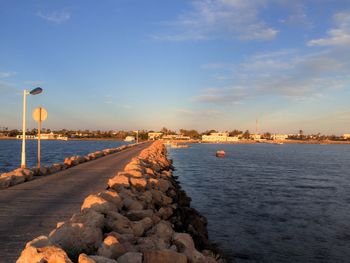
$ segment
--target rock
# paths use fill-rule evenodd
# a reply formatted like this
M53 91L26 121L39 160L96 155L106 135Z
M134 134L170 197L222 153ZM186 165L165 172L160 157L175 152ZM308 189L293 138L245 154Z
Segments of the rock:
M159 206L163 206L168 205L172 203L172 198L169 197L165 195L160 191L158 190L153 189L151 190L150 190L152 194L152 198L155 204Z
M179 252L183 252L186 250L194 250L195 248L195 246L192 238L189 234L185 233L174 233L173 237L173 241L177 248Z
M34 174L35 173L31 170L27 168L23 168L25 169L21 169L22 176L23 174L26 180L27 181L31 180L33 178Z
M143 192L140 196L139 194L139 198L142 202L143 201L149 204L152 202L152 193L150 191L147 191Z
M58 163L53 164L50 168L49 166L49 170L51 174L54 173L58 172L62 170L62 164Z
M27 246L22 252L20 256L16 262L19 263L43 262L64 263L72 263L72 262L68 257L65 251L64 251L60 248L55 246L51 246L39 247Z
M187 259L185 255L173 251L168 249L162 249L164 250L154 251L145 251L144 254L144 263L152 263L156 262L169 263L187 263Z
M128 252L121 256L117 259L118 263L142 263L142 253L136 252Z
M39 172L37 172L39 176L45 176L50 174L50 172L48 168L44 166L41 166L40 169L38 168L37 167L38 171Z
M117 206L114 203L110 202L98 195L93 194L91 195L90 195L86 198L85 199L81 208L81 211L83 211L87 209L91 209L96 211L99 212L106 214L110 211L118 210Z
M143 253L147 251L152 251L157 250L168 249L169 247L169 242L167 242L163 239L161 239L153 235L150 235L152 236L141 237L137 239L137 243L136 247L139 252Z
M97 249L102 241L102 230L99 228L86 225L79 223L71 223L67 222L62 225L51 232L49 236L52 242L58 245L64 249L71 258L77 258L81 252L90 253L94 253Z
M142 219L146 217L151 217L153 214L154 213L152 209L149 209L145 210L131 210L127 212L125 216L132 221L137 221Z
M130 225L133 230L133 232L134 236L139 237L143 235L145 230L144 225L142 222L138 221L134 222L131 222Z
M41 236L38 237L34 239L26 244L26 248L28 247L32 247L39 248L51 246L53 245L49 238L46 236L41 235Z
M132 199L133 198L125 198L123 201L123 205L127 210L131 211L131 210L135 211L138 210L142 210L144 209L144 205L140 202Z
M111 202L116 205L118 209L121 208L122 204L122 200L118 193L116 191L112 190L107 190L100 193L99 192L99 196L100 196L106 200L110 202Z
M130 184L140 190L142 190L146 188L147 184L147 180L144 178L138 178L130 177Z
M173 212L173 209L170 207L161 207L158 212L158 213L163 220L167 220L171 215L172 217Z
M97 254L108 258L116 259L127 252L126 248L119 242L118 238L113 235L110 235L106 237L103 242L98 249Z
M80 213L76 214L75 214L71 217L70 222L75 223L81 223L87 226L95 227L99 228L103 228L104 227L105 219L104 215L99 212L96 211L91 209L87 209Z
M6 174L2 174L0 177L0 189L6 188L10 186L12 178L10 177L12 176L6 176Z
M80 254L78 259L78 263L96 263L96 261L92 259L88 256L86 254L82 253L83 254Z
M150 230L151 232L152 233L158 237L165 240L170 241L172 238L174 231L171 226L171 224L167 221L162 220Z
M172 187L171 183L167 180L163 179L159 179L158 182L158 186L159 190L163 192L164 193L170 188Z
M130 178L126 176L121 174L119 174L108 180L108 186L113 189L119 192L121 189L122 188L126 187L130 187L129 179Z
M87 257L92 260L93 260L94 263L119 263L116 260L107 258L102 256L91 255ZM81 263L80 260L79 263ZM89 263L91 262L86 262Z
M131 228L131 223L129 219L120 214L116 212L112 211L107 214L106 223L106 227L111 230L123 234L134 234L134 231L132 227Z

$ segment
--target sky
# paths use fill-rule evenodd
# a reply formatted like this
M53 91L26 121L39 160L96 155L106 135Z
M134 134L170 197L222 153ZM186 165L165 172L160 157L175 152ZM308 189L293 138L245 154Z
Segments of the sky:
M257 118L261 132L288 133L297 133L300 129L307 133L341 134L350 132L350 0L146 0L51 0L0 0L0 127L21 128L23 89L30 90L38 86L44 89L43 94L27 97L27 127L32 128L37 127L30 113L40 105L48 111L48 118L42 125L47 128L56 129L131 130L138 129L159 130L164 127L176 130L182 128L203 130L214 129L222 131L237 129L254 131Z

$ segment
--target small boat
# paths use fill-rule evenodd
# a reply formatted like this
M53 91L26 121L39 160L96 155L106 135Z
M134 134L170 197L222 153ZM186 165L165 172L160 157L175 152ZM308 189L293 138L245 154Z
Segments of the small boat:
M68 141L68 137L64 136L60 136L60 134L57 138L57 140Z
M285 143L281 142L277 142L274 144L279 145L283 145Z
M189 148L189 145L185 144L172 143L170 144L171 148Z
M221 150L218 150L216 153L216 157L225 157L225 151Z

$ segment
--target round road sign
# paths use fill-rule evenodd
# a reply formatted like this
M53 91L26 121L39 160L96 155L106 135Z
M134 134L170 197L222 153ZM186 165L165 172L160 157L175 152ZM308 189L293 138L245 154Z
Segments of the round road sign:
M41 121L45 121L46 120L48 115L46 110L44 108L40 107L39 107L34 110L32 115L33 119L37 122Z

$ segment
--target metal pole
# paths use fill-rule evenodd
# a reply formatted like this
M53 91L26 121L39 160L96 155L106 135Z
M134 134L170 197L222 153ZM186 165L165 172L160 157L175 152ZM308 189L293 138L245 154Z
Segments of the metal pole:
M26 149L25 145L26 127L26 100L27 90L24 90L23 95L23 104L22 129L22 149L21 164L21 168L26 168L26 152L25 154Z
M137 130L137 145L139 143L138 132Z
M38 131L38 171L40 171L41 161L41 148L40 144L41 140L41 122L42 116L41 118L42 109L43 108L39 107L39 114Z

